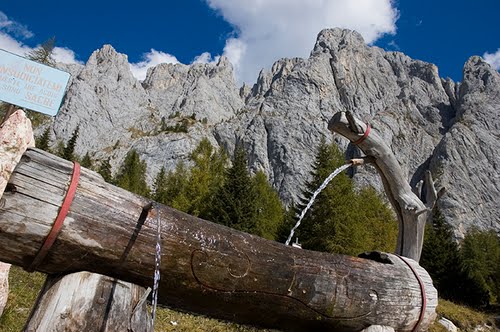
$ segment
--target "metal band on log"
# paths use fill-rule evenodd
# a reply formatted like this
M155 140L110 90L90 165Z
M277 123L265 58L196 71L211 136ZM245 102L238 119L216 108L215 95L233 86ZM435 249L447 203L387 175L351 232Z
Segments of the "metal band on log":
M159 289L159 303L181 309L238 322L293 331L358 331L371 325L389 326L399 331L412 331L419 319L423 302L420 284L408 265L396 256L387 253L387 258L379 261L370 259L322 253L298 249L241 232L188 215L165 206L150 211L151 201L106 183L93 172L82 168L80 179L72 205L57 239L37 270L47 273L66 273L78 271L91 271L144 286L152 285L155 259L156 219L158 212L161 219L162 237L161 279ZM0 260L25 267L29 266L50 230L64 198L71 176L73 167L71 163L37 149L31 149L26 152L14 173L0 205ZM426 308L417 330L424 331L434 319L437 302L437 293L427 272L412 260L406 259L413 267L425 286Z

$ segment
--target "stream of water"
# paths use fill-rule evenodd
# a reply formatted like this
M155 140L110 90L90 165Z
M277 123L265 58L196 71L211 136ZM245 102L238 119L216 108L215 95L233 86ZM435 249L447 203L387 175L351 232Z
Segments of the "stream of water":
M154 331L155 318L156 314L157 303L158 293L158 289L160 278L161 251L161 230L160 211L157 207L156 203L153 203L153 210L156 206L157 218L156 217L157 234L157 239L155 250L155 263L154 280L152 298L152 313L151 317L152 321L152 331Z
M292 228L289 236L285 243L287 245L289 245L291 240L293 237L295 231L299 226L306 213L310 208L313 204L317 196L333 179L334 178L343 171L352 165L353 164L345 164L338 168L328 176L318 189L314 192L311 198L306 207L302 211L298 220L294 227Z

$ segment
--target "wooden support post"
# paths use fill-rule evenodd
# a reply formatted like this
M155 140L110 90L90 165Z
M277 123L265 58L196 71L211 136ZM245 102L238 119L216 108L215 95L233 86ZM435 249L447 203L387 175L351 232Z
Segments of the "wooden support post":
M370 125L363 122L356 118L349 112L339 112L333 116L328 125L329 130L340 134L355 144L366 154L367 158L354 160L353 165L360 165L367 161L373 164L380 175L386 194L396 213L399 221L399 232L396 252L400 255L410 258L418 262L421 254L425 224L431 213L433 206L443 190L438 193L435 189L431 174L427 172L424 181L412 190L393 152L375 130L371 129ZM425 185L426 196L423 200L422 193L423 185Z
M197 218L164 206L152 207L151 201L106 183L96 173L82 168L76 194L65 222L57 239L45 258L38 267L39 271L52 274L79 271L90 271L145 286L153 284L157 220L161 221L162 256L158 303L181 309L237 322L292 331L359 331L372 325L390 326L398 331L425 331L436 315L437 293L427 272L414 261L389 254L379 254L361 258L307 251L267 240ZM74 169L71 163L39 150L31 149L26 152L11 178L0 209L0 260L26 267L30 265L51 228L69 184Z
M59 277L48 276L44 289L40 295L31 317L26 326L26 331L100 331L119 332L126 331L135 332L142 331L146 332L152 330L148 320L142 319L147 316L147 309L145 305L137 306L132 316L131 305L137 303L137 298L147 290L143 287L97 275L86 273ZM0 206L6 202L2 195L17 164L28 147L34 147L34 138L31 123L22 110L14 111L15 106L11 105L0 126ZM8 274L11 264L0 262L0 316L7 301L8 289ZM92 301L86 302L92 294L97 298L106 289L112 289L117 290L113 296L109 297L112 301L107 300L108 308ZM85 326L96 326L102 322L103 329L83 328ZM93 315L88 322L89 314ZM138 319L143 321L138 325ZM66 287L57 287L62 284ZM103 308L109 310L103 312ZM84 309L90 309L87 313ZM11 191L11 187L6 190Z
M147 293L145 288L109 277L89 272L80 272L59 277L55 275L48 276L41 292L32 310L31 315L24 329L25 332L42 331L46 332L67 331L126 332L146 332L151 331L151 319L148 313L146 302Z

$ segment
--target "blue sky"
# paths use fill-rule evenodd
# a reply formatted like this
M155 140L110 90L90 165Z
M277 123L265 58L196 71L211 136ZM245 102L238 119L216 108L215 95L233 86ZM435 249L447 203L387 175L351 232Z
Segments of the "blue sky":
M184 63L217 61L219 55L226 55L233 64L238 81L253 84L261 68L270 68L273 62L282 57L307 57L313 47L317 33L323 28L339 26L356 30L362 34L368 44L403 52L413 58L435 63L439 68L440 75L460 82L463 64L472 55L484 56L498 71L500 67L500 0L452 1L362 0L193 0L128 2L87 0L83 2L41 1L27 0L23 1L5 0L0 5L0 48L19 54L27 52L52 36L56 36L57 60L64 62L85 62L93 51L105 44L111 44L117 51L128 55L134 75L140 79L144 78L147 68L162 62Z

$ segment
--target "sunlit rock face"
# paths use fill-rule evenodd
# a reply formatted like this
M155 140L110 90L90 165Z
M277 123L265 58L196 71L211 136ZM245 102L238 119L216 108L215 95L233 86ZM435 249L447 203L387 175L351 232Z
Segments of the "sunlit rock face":
M460 237L471 226L500 230L500 210L495 205L500 201L499 156L493 152L500 147L500 74L479 58L474 56L466 63L462 83L440 78L436 65L412 59L399 52L387 52L379 48L366 45L360 34L350 30L328 29L320 32L309 58L280 59L268 71L263 69L253 87L239 87L235 81L231 64L224 57L214 64L161 64L149 70L145 80L141 83L132 76L126 55L118 54L109 44L93 53L85 66L65 67L73 75L64 103L52 126L52 143L54 147L61 141L67 141L78 124L80 133L75 152L83 156L87 151L96 162L109 158L115 170L131 148L136 149L148 165L148 174L150 182L162 166L172 170L179 160L186 160L201 138L207 137L214 145L224 147L231 154L236 143L242 143L247 151L251 170L263 170L284 201L289 203L297 200L309 177L316 149L322 138L337 142L348 158L360 155L357 148L327 130L327 122L336 112L349 110L367 122L382 135L400 162L412 186L421 179L425 170L430 169L437 180L437 185L446 187L446 192L437 205ZM380 180L374 169L368 166L354 171L352 175L359 186L372 185L382 191Z

